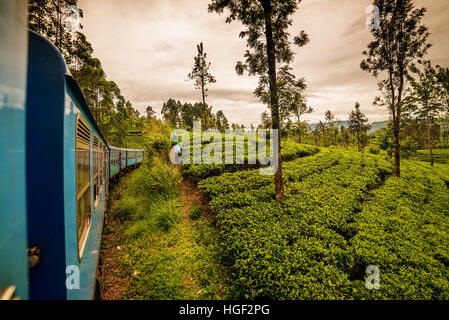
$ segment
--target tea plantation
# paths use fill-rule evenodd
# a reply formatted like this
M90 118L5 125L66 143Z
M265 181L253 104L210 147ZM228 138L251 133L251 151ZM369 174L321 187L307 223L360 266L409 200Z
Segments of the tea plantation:
M434 149L433 151L434 161L438 163L445 163L449 164L449 149ZM430 161L430 155L429 150L419 150L417 153L417 160L428 162Z
M317 299L449 299L449 165L436 164L434 168L422 162L402 161L402 178L394 178L391 162L381 156L338 150L322 149L301 145L289 145L282 156L288 161L283 163L286 199L282 204L274 201L273 176L261 176L257 168L240 171L201 165L185 167L183 175L201 180L197 185L207 197L218 227L231 273L230 293L232 298ZM371 264L380 269L380 289L368 290L365 285L366 269Z

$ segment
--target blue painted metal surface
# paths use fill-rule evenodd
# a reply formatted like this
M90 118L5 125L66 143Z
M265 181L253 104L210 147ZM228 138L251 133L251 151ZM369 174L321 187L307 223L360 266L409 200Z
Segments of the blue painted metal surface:
M35 299L66 299L65 276L65 252L64 201L63 192L64 188L63 165L63 129L65 90L65 79L66 67L62 57L50 43L35 33L29 32L29 56L27 102L27 190L28 212L28 235L30 245L41 247L42 257L41 263L30 271L30 298Z
M119 158L120 152L120 148L110 147L110 177L113 177L119 174L121 169L121 164Z
M0 164L0 207L0 289L5 286L16 285L18 295L25 299L89 299L93 298L103 222L110 177L118 174L127 167L126 149L109 147L92 116L79 86L69 73L62 57L55 47L42 37L32 32L28 33L29 45L27 49L26 12L26 0L0 0L0 44L0 155L2 160ZM78 254L76 175L76 121L79 114L90 127L91 166L90 171L92 220L82 258ZM93 164L93 138L95 134L108 149L108 155L117 152L113 166L111 156L105 166L104 185L99 191L98 200L94 211ZM27 268L26 247L38 246L41 250L41 263L31 270ZM68 289L66 285L66 270L68 266L77 267L80 272L80 288ZM137 163L140 159L137 154L144 151L138 150L129 165ZM9 27L3 29L3 23Z
M65 214L65 220L66 240L65 244L66 256L66 265L79 267L80 273L80 289L67 290L67 299L93 299L96 272L99 255L99 250L101 235L104 219L107 186L103 187L99 195L99 201L96 209L94 212L94 201L93 188L91 188L91 208L92 216L91 225L81 261L78 258L77 218L76 203L76 169L75 138L77 116L80 115L84 118L91 129L91 150L94 133L97 137L102 135L91 121L87 121L89 117L87 112L81 101L85 98L76 95L68 82L65 104L64 133L64 156L65 160L64 173L65 180L64 184ZM93 181L93 170L91 170L91 181ZM93 163L93 153L91 152L91 163ZM104 139L99 139L104 143Z
M30 271L30 292L33 299L92 299L105 204L106 187L100 192L97 210L93 211L93 188L91 188L91 202L92 222L82 259L78 260L76 203L75 134L76 116L81 113L91 129L91 145L94 133L105 145L106 143L91 114L77 83L67 73L66 66L60 53L46 40L37 34L30 32L29 68L28 77L27 132L28 217L28 235L30 243L42 249L42 263ZM80 271L80 289L68 290L66 286L66 266L77 266ZM91 182L93 180L91 169Z
M22 0L0 0L0 152L0 280L0 289L12 285L16 286L16 295L24 299L28 299L28 272L26 251L27 245L26 222L25 157L25 112L27 60L26 2Z

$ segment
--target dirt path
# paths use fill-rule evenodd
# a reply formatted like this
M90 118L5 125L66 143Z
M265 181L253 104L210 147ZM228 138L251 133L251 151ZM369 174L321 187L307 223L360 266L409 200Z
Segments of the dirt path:
M121 274L118 258L119 251L123 242L122 234L122 230L120 222L111 218L111 209L115 201L120 200L123 194L125 185L132 175L132 171L124 176L119 178L118 182L111 188L108 209L107 207L105 222L102 236L101 257L101 265L99 266L100 290L100 299L105 300L117 300L121 299L130 281L130 277Z

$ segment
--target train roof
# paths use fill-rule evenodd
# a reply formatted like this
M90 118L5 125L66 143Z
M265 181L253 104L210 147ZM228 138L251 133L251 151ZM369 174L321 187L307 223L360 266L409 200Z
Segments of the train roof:
M58 59L59 70L54 70L63 74L66 80L67 85L68 85L75 96L78 102L80 103L83 110L94 127L108 147L110 148L107 141L103 135L91 113L90 109L79 85L70 72L64 59L62 55L59 51L50 41L34 31L28 30L29 34L29 41L38 43L41 45L51 48L54 53Z

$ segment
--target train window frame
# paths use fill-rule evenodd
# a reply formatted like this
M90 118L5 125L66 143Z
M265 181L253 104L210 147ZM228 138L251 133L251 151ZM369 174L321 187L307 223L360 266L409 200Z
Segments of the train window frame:
M94 212L95 214L98 206L100 190L99 187L99 145L100 141L97 135L93 133L92 155L93 162L92 165L93 175L92 173L93 179L94 203ZM95 144L96 141L96 146Z
M76 117L75 134L75 189L77 228L76 232L77 238L78 260L81 262L84 251L92 224L91 200L91 188L92 184L90 175L91 161L90 157L91 151L91 140L90 127L80 114ZM83 150L88 152L87 160L88 174L88 182L79 189L79 150ZM79 211L80 208L79 203L83 197L86 197L84 201L85 209L87 209L85 220L83 223L82 230L80 233L80 217L81 213ZM85 132L85 140L88 135L88 141L81 142L78 138L80 123L90 131Z
M99 196L102 194L104 186L104 150L103 146L105 145L103 143L100 139L99 142L98 147L99 151L98 154L99 174Z

